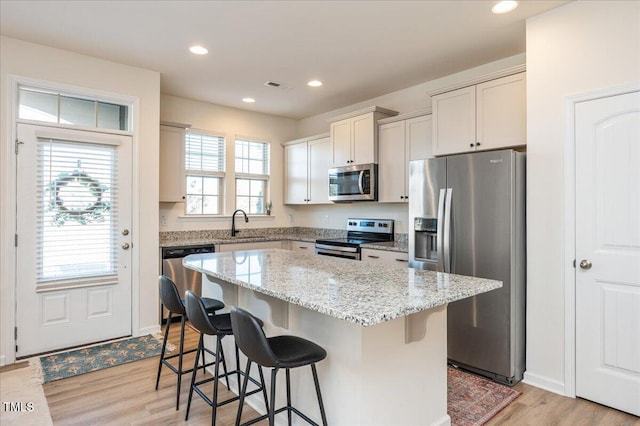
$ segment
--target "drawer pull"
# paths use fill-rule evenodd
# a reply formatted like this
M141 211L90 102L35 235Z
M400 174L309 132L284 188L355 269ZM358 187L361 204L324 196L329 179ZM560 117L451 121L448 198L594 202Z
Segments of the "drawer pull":
M372 255L368 255L369 258L378 259L379 259L379 256Z
M404 259L396 258L395 260L399 262L408 262L408 260Z
M300 246L297 248L302 249L308 249L308 247L304 246Z

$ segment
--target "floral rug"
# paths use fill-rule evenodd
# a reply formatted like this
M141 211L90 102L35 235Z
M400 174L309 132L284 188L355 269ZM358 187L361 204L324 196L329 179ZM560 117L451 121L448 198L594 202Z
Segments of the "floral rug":
M160 354L162 345L160 341L152 335L147 335L99 345L66 352L44 356L39 359L43 382L45 383L95 371L155 356Z
M453 426L479 426L484 424L522 394L522 393L506 386L472 374L448 367L448 412Z

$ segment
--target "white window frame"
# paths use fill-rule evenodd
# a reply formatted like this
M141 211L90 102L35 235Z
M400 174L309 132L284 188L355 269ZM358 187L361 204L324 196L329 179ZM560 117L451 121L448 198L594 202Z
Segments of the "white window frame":
M234 167L235 175L234 186L235 190L234 201L236 208L238 208L238 179L253 180L260 180L264 181L265 191L263 195L263 211L256 213L245 212L248 214L266 216L267 209L266 205L270 200L270 184L271 162L271 142L262 138L242 136L243 135L236 135L234 141ZM258 174L238 172L236 169L235 163L238 158L237 145L238 142L245 142L265 144L267 149L267 158L262 160L266 161L267 170L267 174Z
M185 195L184 212L185 216L190 217L219 216L223 216L224 214L226 179L226 139L225 135L221 133L198 129L186 129L185 133L184 146L185 182ZM221 171L207 171L195 169L189 169L187 166L187 142L189 134L214 137L222 139L221 148L222 146L222 158L220 162L222 169ZM218 178L218 213L188 213L189 195L187 184L189 176L208 177Z

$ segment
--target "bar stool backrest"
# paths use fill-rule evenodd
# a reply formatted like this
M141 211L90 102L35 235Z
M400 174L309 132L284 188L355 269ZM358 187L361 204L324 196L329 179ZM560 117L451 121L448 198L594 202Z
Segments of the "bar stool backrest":
M162 303L170 312L177 314L184 315L185 313L185 309L180 296L178 292L177 287L173 281L168 277L162 274L159 278L160 295Z
M260 324L256 318L247 311L237 307L233 307L230 312L231 316L231 323L236 343L240 349L249 359L258 364L267 367L275 367L279 364L278 359L273 352L264 332Z
M196 329L202 333L209 335L216 335L220 333L219 329L213 325L202 301L196 294L191 291L187 290L185 294L186 313L189 320Z

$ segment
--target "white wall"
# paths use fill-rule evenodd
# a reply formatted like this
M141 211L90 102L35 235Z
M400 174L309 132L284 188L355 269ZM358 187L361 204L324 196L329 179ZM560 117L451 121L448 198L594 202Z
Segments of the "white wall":
M160 82L159 73L119 64L49 47L25 42L2 36L0 40L0 168L0 299L2 313L0 329L0 355L3 362L13 362L14 292L14 257L13 236L15 229L15 220L11 212L16 200L12 199L15 180L13 145L14 127L11 122L12 100L9 96L8 79L13 75L135 98L139 100L138 116L134 118L134 187L137 191L134 195L134 220L132 234L135 250L133 254L133 280L140 290L132 296L139 309L139 315L133 318L134 334L157 327L157 315L158 224L158 157Z
M571 383L565 383L565 315L565 273L573 273L572 265L564 261L565 246L569 247L574 241L565 241L564 214L565 193L563 189L565 176L564 163L571 160L564 157L568 127L566 105L567 97L640 79L640 1L577 1L527 20L527 126L528 130L527 165L527 263L527 367L526 380L559 393L571 392Z
M283 163L284 159L282 142L295 139L296 125L295 120L242 110L184 98L161 94L160 113L162 121L190 124L194 129L206 130L225 135L227 156L226 189L226 215L230 215L235 208L234 175L234 139L236 134L254 137L271 142L271 160L270 197L273 204L271 217L253 216L248 224L242 223L243 228L275 227L290 226L283 202ZM219 218L184 218L184 203L160 203L160 231L179 230L230 229L231 221L230 216Z
M523 64L525 60L525 54L519 54L444 77L371 99L322 114L300 120L298 124L298 138L321 133L328 132L330 127L328 119L346 113L375 105L404 113L431 109L431 100L427 93L443 88L469 81L482 76ZM408 233L408 205L400 203L375 203L364 202L357 203L322 206L300 206L290 207L294 226L321 227L339 229L344 229L347 217L358 217L395 219L395 233Z

